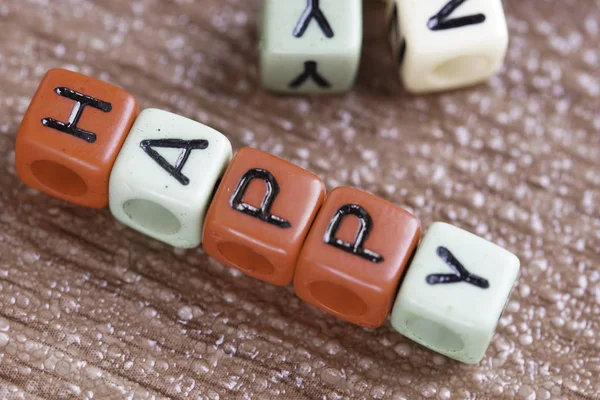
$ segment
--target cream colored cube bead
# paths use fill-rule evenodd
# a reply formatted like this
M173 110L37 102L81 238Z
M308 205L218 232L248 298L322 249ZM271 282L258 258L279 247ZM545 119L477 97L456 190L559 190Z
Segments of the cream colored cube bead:
M142 112L134 124L113 167L109 185L109 205L113 216L126 225L147 235L177 247L186 248L196 247L200 244L204 218L216 184L231 160L232 152L231 144L225 136L215 130L197 122L172 113L156 109L147 109Z
M391 321L393 327L405 336L437 352L466 363L476 363L481 360L492 338L499 319L517 278L520 266L519 259L512 253L486 240L464 230L445 223L435 223L430 227L418 249L402 283L392 312Z
M432 92L453 89L472 85L487 80L501 69L508 45L508 30L501 0L388 0L388 27L390 39L401 78L407 90L415 93Z
M347 91L353 86L358 70L362 45L362 0L264 0L259 30L260 34L260 69L263 86L269 90L282 93L331 93Z

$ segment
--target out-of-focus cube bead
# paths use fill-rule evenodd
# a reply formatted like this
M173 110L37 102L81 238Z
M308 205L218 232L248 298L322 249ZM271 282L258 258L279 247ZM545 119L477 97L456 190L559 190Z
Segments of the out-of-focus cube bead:
M362 44L362 0L264 0L260 31L260 66L263 85L270 90L283 93L331 93L347 91L353 85L359 66Z
M388 0L388 26L390 38L400 75L407 90L416 93L441 91L468 86L484 81L499 71L503 63L508 45L508 30L501 0Z

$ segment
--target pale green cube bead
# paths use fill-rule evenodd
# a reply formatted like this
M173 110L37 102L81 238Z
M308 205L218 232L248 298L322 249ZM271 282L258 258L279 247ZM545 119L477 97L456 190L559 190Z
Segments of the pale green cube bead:
M337 93L349 90L354 84L359 66L362 44L362 0L265 0L259 30L261 38L260 45L261 80L266 89L282 93ZM304 18L311 6L316 12L317 6L326 21L326 25L321 23L315 15Z
M437 352L466 363L477 363L482 359L491 340L502 312L517 278L520 266L519 259L512 253L486 240L466 231L448 224L439 222L432 225L424 237L402 283L392 312L391 321L393 327L405 336ZM457 264L465 268L461 273Z
M221 133L207 126L179 115L156 109L146 109L140 113L123 145L112 170L109 185L109 205L113 216L122 223L142 233L176 247L192 248L200 245L205 216L213 196L215 186L232 159L232 148L228 139Z

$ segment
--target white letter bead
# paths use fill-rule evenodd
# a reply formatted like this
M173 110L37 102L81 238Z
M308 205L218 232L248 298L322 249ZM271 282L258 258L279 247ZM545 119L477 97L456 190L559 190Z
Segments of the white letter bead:
M262 84L269 90L284 93L332 93L346 91L352 87L358 70L362 45L362 0L264 0L263 11L260 21L260 64Z
M391 322L393 327L405 336L437 352L466 363L477 363L483 358L518 275L520 263L518 258L508 251L471 233L445 223L438 222L432 225L422 240L399 291L392 313Z
M388 28L392 46L401 77L407 90L415 93L432 92L469 86L486 80L501 69L508 45L508 31L501 0L388 0Z
M229 164L232 156L231 144L225 136L213 129L194 121L175 114L155 109L147 109L142 112L134 124L115 163L110 177L109 192L110 209L115 218L134 229L147 235L177 247L186 248L197 247L201 242L201 236L205 214L210 203L215 186Z

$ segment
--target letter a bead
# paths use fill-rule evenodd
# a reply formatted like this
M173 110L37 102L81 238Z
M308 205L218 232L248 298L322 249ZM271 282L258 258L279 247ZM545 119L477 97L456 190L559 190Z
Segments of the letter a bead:
M437 352L466 363L477 363L482 359L494 333L497 324L519 272L519 261L516 256L504 249L473 234L445 223L435 223L430 227L417 251L399 291L392 314L391 322L393 327L407 337Z
M204 217L210 203L215 186L231 159L232 151L230 142L219 132L202 124L175 114L155 109L146 109L139 115L115 163L110 180L110 209L115 218L134 229L176 247L189 248L198 246L201 242L201 235Z
M207 254L224 264L237 269L251 276L276 285L288 285L293 277L299 252L310 227L325 196L325 185L317 176L284 160L255 149L244 148L236 154L224 176L207 215L203 237L203 248Z
M52 196L80 205L95 208L104 208L108 203L108 189L111 170L121 147L138 113L138 104L133 96L121 89L99 80L66 70L53 69L47 72L35 94L21 124L16 140L16 170L21 180L28 185Z
M379 327L384 323L391 308L400 278L419 240L420 234L420 221L409 212L380 198L356 189L344 187L333 190L327 197L309 233L300 255L294 279L294 288L297 295L308 303L350 322L367 327Z
M285 93L331 93L347 91L353 85L358 70L362 44L362 0L265 0L263 4L263 13L261 23L260 58L262 83L268 90Z
M388 0L388 29L396 63L401 77L407 90L416 93L431 92L463 87L484 81L499 71L502 65L508 45L508 31L501 0Z

